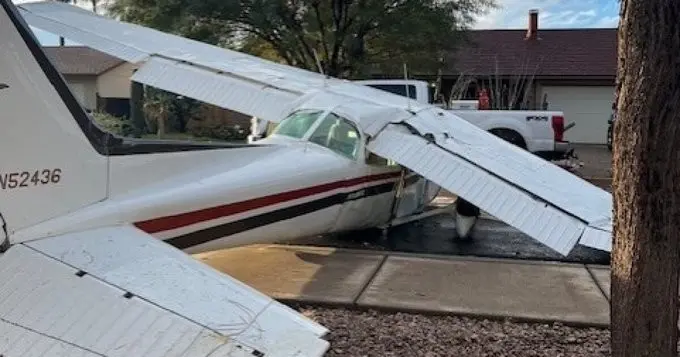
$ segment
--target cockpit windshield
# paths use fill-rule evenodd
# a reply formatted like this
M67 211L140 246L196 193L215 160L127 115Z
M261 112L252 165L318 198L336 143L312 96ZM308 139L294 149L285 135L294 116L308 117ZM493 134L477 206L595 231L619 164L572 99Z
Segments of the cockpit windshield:
M281 122L271 134L286 136L299 139L305 138L309 132L308 141L327 148L349 159L354 160L358 158L359 151L361 147L361 136L359 131L355 125L349 120L332 113L324 116L322 121L317 125L315 124L322 118L323 110L302 110L292 113ZM313 132L309 133L313 127Z
M291 114L278 125L272 134L282 135L299 139L303 137L319 118L323 111L317 110L302 110Z

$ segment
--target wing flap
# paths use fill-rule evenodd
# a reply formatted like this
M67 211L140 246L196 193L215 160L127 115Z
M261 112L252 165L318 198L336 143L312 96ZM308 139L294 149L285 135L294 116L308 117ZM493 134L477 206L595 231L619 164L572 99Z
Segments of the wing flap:
M469 201L491 214L529 235L562 254L566 255L577 242L586 225L573 218L562 214L557 210L536 199L529 194L488 173L463 159L451 155L441 148L418 136L403 132L394 126L389 126L369 144L369 149L379 155L395 161Z
M328 331L294 311L247 286L209 267L178 250L131 226L103 228L33 241L13 246L0 260L0 277L5 283L0 290L0 319L104 356L245 356L258 351L267 356L322 356L329 344L320 337ZM86 272L80 277L78 271Z
M125 291L104 283L91 276L77 276L78 270L65 265L23 245L16 245L2 256L0 277L5 283L0 294L0 320L8 334L4 334L6 356L29 354L26 337L40 344L33 349L50 349L68 356L206 356L213 350L224 356L239 349L236 341L224 337L188 320L136 297L125 298ZM23 348L23 354L13 354ZM53 355L44 351L40 355ZM10 337L13 332L17 333L14 338Z
M296 93L273 88L264 83L242 79L237 79L229 75L221 74L209 69L201 68L184 63L161 58L152 57L133 75L132 80L137 82L187 96L204 102L250 115L270 121L279 121L291 107L291 105L300 95Z
M604 227L588 226L585 231L580 241L580 244L592 248L606 251L611 252L612 246L612 228L610 224L609 227Z
M602 222L611 222L612 208L612 198L610 193L571 173L525 150L498 138L448 111L430 108L417 113L416 117L408 119L406 123L422 135L429 133L433 135L438 145L447 151L473 163L477 166L502 178L506 181L547 201L559 208L589 223Z
M0 321L0 355L5 356L40 357L47 356L62 357L99 357L100 355L52 337L46 336L21 326L1 320Z

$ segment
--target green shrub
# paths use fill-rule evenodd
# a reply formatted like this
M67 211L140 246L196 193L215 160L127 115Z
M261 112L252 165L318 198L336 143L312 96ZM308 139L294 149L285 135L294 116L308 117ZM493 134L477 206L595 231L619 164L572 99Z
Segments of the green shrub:
M130 134L132 128L129 122L124 118L117 117L105 112L96 111L91 113L93 119L99 127L103 130L110 133L121 136L126 136Z
M191 119L186 123L186 131L193 136L198 137L205 137L217 140L230 141L246 141L249 134L250 126L250 121L249 117L239 113L224 109L205 103L201 103L192 113Z
M189 121L187 125L187 133L195 137L202 137L226 141L242 141L246 140L249 133L247 129L233 124L209 120L194 120Z

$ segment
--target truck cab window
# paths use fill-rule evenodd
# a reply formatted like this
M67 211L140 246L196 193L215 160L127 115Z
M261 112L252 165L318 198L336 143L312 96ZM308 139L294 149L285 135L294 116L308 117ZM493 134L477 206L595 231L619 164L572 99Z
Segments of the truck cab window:
M368 86L395 94L402 96L407 97L407 90L406 85L396 84L366 84ZM408 97L412 99L416 99L416 87L413 85L408 85Z
M356 127L350 121L335 114L330 113L310 136L309 141L328 148L335 152L352 160L356 160L360 148L361 138L360 134Z

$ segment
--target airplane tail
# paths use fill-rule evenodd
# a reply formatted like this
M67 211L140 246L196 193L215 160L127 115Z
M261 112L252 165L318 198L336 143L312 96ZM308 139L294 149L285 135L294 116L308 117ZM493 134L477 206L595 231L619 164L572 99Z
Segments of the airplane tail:
M107 150L111 141L120 140L94 126L88 115L69 89L63 78L47 57L30 29L11 2L0 0L0 102L2 126L0 130L0 225L5 227L0 233L0 245L4 234L6 239L14 232L54 217L68 213L106 198L108 185Z

